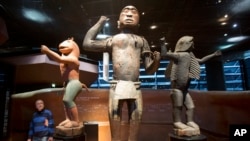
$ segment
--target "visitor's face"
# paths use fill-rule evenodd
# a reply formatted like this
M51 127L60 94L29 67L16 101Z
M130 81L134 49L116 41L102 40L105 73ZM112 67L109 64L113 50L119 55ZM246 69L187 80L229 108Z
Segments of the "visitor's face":
M44 102L41 100L37 100L35 104L36 108L38 111L42 111L44 108Z
M129 27L133 27L138 26L139 22L139 14L137 9L133 6L127 6L123 8L120 14L119 20L120 24L120 28Z

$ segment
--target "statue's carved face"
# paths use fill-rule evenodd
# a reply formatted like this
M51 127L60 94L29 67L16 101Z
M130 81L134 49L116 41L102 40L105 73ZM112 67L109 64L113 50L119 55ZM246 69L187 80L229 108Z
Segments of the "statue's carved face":
M77 53L78 55L79 53L79 49L77 45L73 40L73 38L66 40L59 44L59 51L63 54L69 54L73 52Z
M133 6L127 6L123 8L120 14L119 20L118 23L118 28L122 29L123 28L128 28L132 27L130 28L138 27L139 23L139 14L137 9Z

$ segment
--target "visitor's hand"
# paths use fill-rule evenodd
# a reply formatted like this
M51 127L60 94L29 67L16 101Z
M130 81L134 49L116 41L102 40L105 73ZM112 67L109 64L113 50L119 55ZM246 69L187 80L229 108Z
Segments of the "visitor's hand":
M48 140L49 141L53 141L53 137L49 137Z
M49 51L49 48L47 46L43 45L41 45L41 52L45 54Z
M49 124L48 119L45 119L44 126L48 127Z
M214 53L215 56L219 56L223 54L222 53L220 50L218 50L215 52Z
M27 138L27 141L31 141L30 137L28 140Z

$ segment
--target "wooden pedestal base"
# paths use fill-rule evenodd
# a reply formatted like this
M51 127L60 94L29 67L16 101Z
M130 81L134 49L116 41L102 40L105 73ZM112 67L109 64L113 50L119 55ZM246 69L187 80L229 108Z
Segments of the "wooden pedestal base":
M55 130L55 134L59 136L69 137L82 135L84 130L83 127L83 125L78 126L80 127L66 128L62 126L56 126Z
M198 129L190 127L191 128L179 129L174 129L174 134L178 136L186 136L190 137L193 136L200 135L200 129Z
M189 136L178 136L172 133L170 133L169 136L169 140L172 141L207 141L207 140L206 136L199 134L201 135L191 136L187 137Z

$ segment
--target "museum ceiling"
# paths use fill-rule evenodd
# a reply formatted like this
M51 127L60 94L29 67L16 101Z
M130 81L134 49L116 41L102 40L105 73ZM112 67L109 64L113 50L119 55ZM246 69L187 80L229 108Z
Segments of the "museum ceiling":
M230 52L234 52L239 50L244 51L249 49L250 45L250 0L1 0L0 5L1 33L0 56L24 54L38 52L41 44L45 44L52 48L56 48L59 43L69 37L74 37L75 41L81 46L83 37L87 31L98 19L102 14L110 18L110 19L101 32L101 34L113 35L119 32L117 29L117 20L121 9L125 6L129 4L135 5L141 13L139 34L145 37L148 41L152 50L160 50L159 39L164 36L167 42L167 46L173 50L178 39L185 35L189 35L194 36L195 52L196 56L200 57L213 52L219 49L226 53ZM101 58L102 53L92 53L81 50L81 54L93 59L97 59ZM4 24L6 26L8 38L4 38Z

